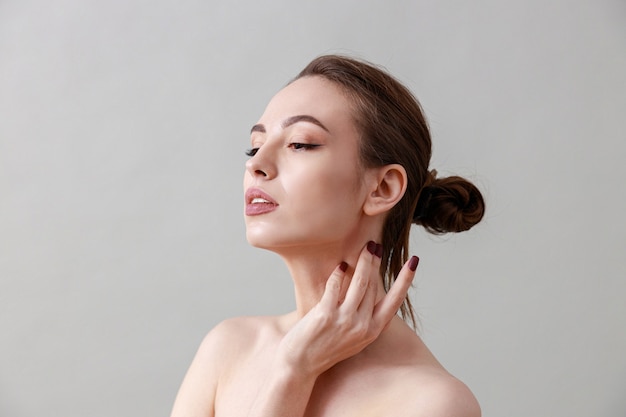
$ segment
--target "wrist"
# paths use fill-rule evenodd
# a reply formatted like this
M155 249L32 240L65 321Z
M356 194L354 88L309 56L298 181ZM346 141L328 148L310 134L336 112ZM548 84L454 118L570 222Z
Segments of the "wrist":
M311 373L306 373L296 367L290 366L281 361L275 360L273 364L271 372L267 374L266 378L259 391L248 416L249 417L288 417L303 416L312 393L317 376Z
M304 387L309 385L313 386L319 374L317 371L307 369L301 365L284 361L278 361L275 367L274 379L279 382L294 384Z

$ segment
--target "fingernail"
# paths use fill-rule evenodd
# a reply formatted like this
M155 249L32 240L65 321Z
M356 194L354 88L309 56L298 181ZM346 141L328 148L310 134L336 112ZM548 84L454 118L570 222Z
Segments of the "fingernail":
M416 256L412 256L409 262L409 269L412 271L416 271L419 262L419 258Z
M343 260L339 266L340 270L343 272L345 272L347 270L348 266L349 265L345 262Z
M383 252L383 248L382 244L377 244L376 249L376 256L380 258L382 258Z
M367 250L373 255L377 254L376 253L377 248L377 244L375 242L371 241L369 241L367 245Z

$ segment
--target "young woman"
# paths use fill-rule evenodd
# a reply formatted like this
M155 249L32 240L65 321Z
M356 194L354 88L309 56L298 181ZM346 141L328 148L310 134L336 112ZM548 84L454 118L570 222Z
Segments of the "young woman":
M421 108L410 92L390 75L371 64L342 56L324 56L317 58L271 100L259 121L251 128L251 148L244 178L246 235L251 245L276 252L283 258L294 281L297 310L284 316L227 319L206 336L181 386L173 410L172 417L290 417L312 416L480 417L480 407L469 389L445 370L406 321L415 326L414 314L407 295L419 258L408 256L408 237L412 222L434 233L465 231L481 220L485 208L479 189L460 177L436 178L436 171L428 169L431 153L431 139Z

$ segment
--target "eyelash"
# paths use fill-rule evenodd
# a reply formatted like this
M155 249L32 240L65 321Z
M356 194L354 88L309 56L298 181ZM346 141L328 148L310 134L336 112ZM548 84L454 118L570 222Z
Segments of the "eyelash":
M289 147L294 149L295 150L310 150L318 147L321 146L316 144L298 143L291 143L290 142Z
M297 151L302 150L311 150L320 146L322 145L315 144L295 143L291 143L287 146ZM253 148L246 150L245 154L249 157L251 157L255 156L259 149L258 146L257 148Z

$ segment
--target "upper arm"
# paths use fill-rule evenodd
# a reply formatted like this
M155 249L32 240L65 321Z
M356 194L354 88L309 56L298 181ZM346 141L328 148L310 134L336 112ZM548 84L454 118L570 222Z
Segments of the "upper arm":
M214 417L215 400L219 377L225 363L224 346L228 346L227 338L232 333L229 328L233 326L226 322L222 322L209 332L202 342L184 378L175 400L171 417Z
M421 396L419 411L414 417L481 417L481 409L476 399L473 394L465 384L455 378L451 377L432 384Z

